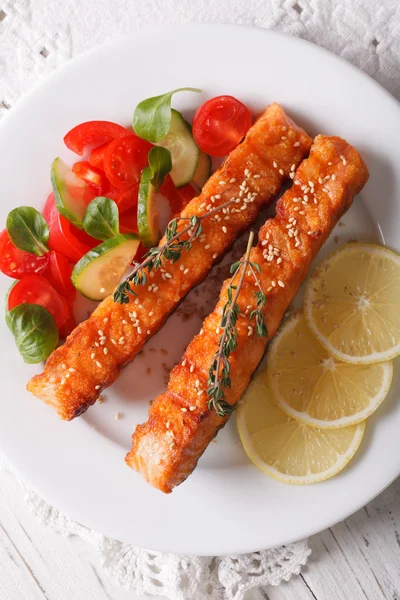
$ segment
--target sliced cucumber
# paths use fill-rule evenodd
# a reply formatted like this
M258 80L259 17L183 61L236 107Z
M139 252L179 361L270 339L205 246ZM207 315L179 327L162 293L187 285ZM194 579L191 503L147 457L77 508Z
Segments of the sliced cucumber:
M209 178L211 174L212 165L210 156L202 151L201 150L197 168L192 178L193 183L194 183L201 189L205 183Z
M66 163L63 162L60 158L56 158L53 162L51 168L51 181L53 189L56 207L60 213L78 228L83 229L83 225L82 221L88 204L85 200L87 196L87 187L85 183L73 173Z
M196 171L199 160L200 151L193 137L190 125L186 122L178 111L172 109L170 130L166 136L157 143L171 151L173 168L170 175L176 187L181 187L190 182Z
M112 293L115 287L119 282L129 267L135 255L140 242L138 236L133 234L119 234L114 237L105 241L85 254L75 266L71 275L71 279L75 287L86 297L95 301L100 301Z
M146 167L142 172L139 188L138 199L138 214L137 219L139 235L143 245L146 247L151 247L156 246L159 240L159 217L156 209L155 194L155 189L150 180L152 175L150 167Z

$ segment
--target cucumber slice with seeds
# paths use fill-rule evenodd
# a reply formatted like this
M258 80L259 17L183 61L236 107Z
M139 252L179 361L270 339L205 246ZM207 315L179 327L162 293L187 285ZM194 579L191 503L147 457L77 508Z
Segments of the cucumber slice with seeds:
M146 167L142 172L139 188L138 201L138 215L137 219L139 235L143 245L146 247L152 247L156 246L159 240L159 221L154 194L155 194L155 187L150 183L151 175L151 171L150 167Z
M156 144L166 148L171 152L173 168L170 173L172 180L177 188L182 187L191 181L198 165L200 154L200 150L193 137L190 124L186 122L178 111L172 109L170 129L167 135Z
M193 183L194 183L201 189L205 183L209 178L211 174L212 165L210 156L202 151L201 151L197 167L195 172L192 178Z
M74 225L83 230L83 218L85 214L87 206L87 187L85 183L71 171L67 164L57 157L53 162L51 168L51 181L54 194L56 209Z
M100 301L110 295L130 266L135 255L140 242L139 237L133 234L119 234L114 237L105 241L85 254L75 266L72 273L71 278L74 285L83 295L91 300Z

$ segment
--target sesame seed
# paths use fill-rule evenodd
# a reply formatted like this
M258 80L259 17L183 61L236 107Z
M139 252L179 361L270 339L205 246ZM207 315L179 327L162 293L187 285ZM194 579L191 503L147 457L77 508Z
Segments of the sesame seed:
M300 207L296 206L295 208L294 206L294 211L297 212L295 211L299 211Z
M185 268L183 264L181 266L180 264L180 269L182 272Z
M300 242L299 239L296 239L295 247L296 247L300 246Z
M102 288L101 287L99 291L101 292L99 293L104 293L105 292L105 288L103 287Z
M315 197L314 199L314 203L316 206L317 202L317 200Z
M281 140L283 141L287 140L287 137L285 136L281 136Z
M271 286L267 288L267 292L270 292L272 290L272 286Z
M65 378L69 378L70 377L70 373L66 373Z
M215 199L219 200L220 198L221 200L221 196L222 195L219 194L215 195Z
M308 196L306 193L303 197L304 201L307 202L308 202Z
M220 182L219 180L219 185L224 185L227 183L225 181L221 180Z
M61 365L63 369L66 369L67 368L65 363L61 363L63 364Z
M298 141L297 140L294 144L294 147L296 147L300 146L300 142Z
M124 318L122 321L123 324L128 324L126 320Z
M67 369L71 372L76 372L76 369L71 367L72 368Z
M197 393L198 397L199 396L203 394L203 390L198 390Z
M98 330L98 335L102 337L104 335L102 330Z
M150 277L153 278L155 277L155 274L152 270L149 274Z
M273 279L271 282L272 287L276 287L276 283Z
M203 248L206 250L208 250L211 246L212 245L208 244Z
M181 411L185 413L186 411L187 413L187 408L183 407L182 406Z
M186 358L182 361L181 365L182 363L182 366L185 366L187 361Z
M98 367L101 368L102 366L102 365L97 359L95 362Z
M222 226L222 231L225 233L227 233L227 229L226 226Z
M202 203L199 207L200 210L204 209L206 207L206 203L204 203L206 202Z
M120 343L124 343L125 339L124 336L120 336L119 340L117 341Z
M196 379L195 383L195 387L199 387L200 383L198 379Z
M273 167L276 168L278 167L278 165L276 161L273 161Z
M308 186L309 184L310 188L314 187L314 186L313 182L309 181L308 182Z
M296 166L294 162L291 166L291 170L290 168L291 171L295 171Z
M328 188L324 187L322 189L323 192L328 193L329 193L329 192Z
M334 174L332 174L331 178L334 182L336 179L336 175Z
M98 349L99 345L97 342L94 342L95 345Z
M249 170L246 168L244 172L244 174L245 176L249 176L250 174Z
M278 285L283 288L285 287L285 284L280 280L278 280Z
M93 360L95 358L95 354L93 351L91 354L91 359Z
M282 258L280 257L278 257L276 262L278 263L276 264L281 264L282 260Z
M153 289L153 293L157 292L159 288L158 286L154 286Z
M231 178L230 181L230 183L235 183L236 182L236 178Z
M248 328L248 336L251 336L253 333L253 327L249 325Z
M193 373L194 369L194 365L191 365L190 368L190 372Z
M170 421L168 420L166 423L166 428L169 429L170 425Z
M192 412L196 410L196 406L192 406L194 405L190 406L189 410Z
M216 334L219 334L220 330L220 329L218 326L216 329Z
M329 180L330 179L330 175L327 175L325 178L325 180Z
M287 127L286 126L282 126L282 131L286 131L287 129Z
M140 326L138 328L137 326L137 331L139 335L142 333L142 330Z
M120 418L120 414L121 413L117 412L114 418L115 420L119 420Z
M199 335L202 335L204 333L204 329L202 327L200 331L199 330Z
M101 386L100 385L96 385L95 388L97 390L101 388Z
M108 349L106 347L102 349L104 350L103 351L106 356L108 353Z
M330 160L328 163L329 167L330 166L333 164Z
M253 176L253 179L259 179L261 176L262 175L256 174Z
M301 211L299 211L300 216L301 215L305 215L307 213L303 210Z
M139 298L136 298L134 302L137 306L139 303Z
M185 276L188 272L189 274L189 268L185 268L183 272L183 273Z
M153 316L154 312L152 311L151 310L148 314L149 317Z
M279 169L279 171L278 171L280 175L284 175L284 173L283 169Z
M212 257L214 259L216 259L218 255L217 253L214 253Z

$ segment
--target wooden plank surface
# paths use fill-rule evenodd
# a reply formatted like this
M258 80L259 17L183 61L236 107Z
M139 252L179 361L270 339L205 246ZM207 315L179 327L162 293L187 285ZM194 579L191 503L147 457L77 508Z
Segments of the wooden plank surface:
M312 555L303 573L278 587L271 587L248 594L247 600L400 600L400 478L378 498L344 522L311 538ZM13 478L0 472L0 600L145 600L140 597L115 585L105 574L100 564L99 556L92 546L79 538L64 538L38 523L25 506L20 488Z

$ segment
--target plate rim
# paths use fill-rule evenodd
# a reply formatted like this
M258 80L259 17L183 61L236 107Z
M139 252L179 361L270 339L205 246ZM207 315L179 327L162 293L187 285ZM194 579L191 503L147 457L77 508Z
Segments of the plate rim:
M311 42L284 32L264 29L263 27L237 24L207 23L197 24L191 23L160 26L126 34L116 36L70 59L43 77L21 96L1 120L0 125L0 138L4 127L13 119L15 114L30 102L31 97L35 95L46 83L54 78L62 76L64 72L75 68L90 55L96 55L99 49L116 46L120 43L138 38L145 40L160 32L164 34L172 30L177 31L198 30L210 28L225 30L238 30L257 31L266 36L281 38L288 38L300 44L311 46L316 50L328 55L368 80L388 98L400 115L400 103L389 91L369 75L345 59L325 48ZM344 520L370 502L380 494L400 476L400 463L396 474L394 475L374 493L369 495L362 503L343 512L339 518L335 518L326 524L324 529L332 526ZM44 499L42 494L31 481L31 477L21 473L2 446L0 440L0 445L4 457L16 476L37 493L39 497ZM254 545L241 544L240 549L217 552L218 555L240 554L254 551ZM323 530L318 524L314 529L308 526L306 536L313 535ZM304 539L304 535L288 538L287 544ZM208 552L196 553L184 552L193 556L207 556ZM262 547L268 549L277 545L268 543ZM164 547L161 552L169 552Z

